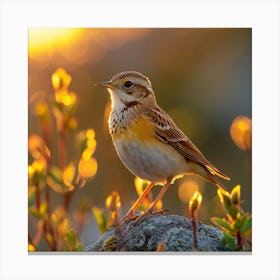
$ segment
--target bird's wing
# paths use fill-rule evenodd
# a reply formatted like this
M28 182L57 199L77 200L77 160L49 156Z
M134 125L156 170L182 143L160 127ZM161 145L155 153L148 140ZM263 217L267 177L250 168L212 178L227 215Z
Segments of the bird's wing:
M190 139L177 127L175 123L171 118L164 110L159 107L149 108L145 110L144 115L151 120L154 124L154 130L156 136L159 140L168 144L174 148L182 155L187 159L185 160L191 160L205 167L210 173L218 176L227 180L229 180L229 177L220 171L208 161L200 151Z

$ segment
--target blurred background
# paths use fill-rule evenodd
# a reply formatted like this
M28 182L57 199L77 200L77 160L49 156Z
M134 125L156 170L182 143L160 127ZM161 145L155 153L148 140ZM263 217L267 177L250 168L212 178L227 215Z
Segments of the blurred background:
M244 210L251 211L251 148L236 145L233 139L246 122L239 118L235 127L232 126L233 120L240 116L251 118L252 91L251 84L252 72L251 63L251 29L247 28L140 28L100 28L81 29L57 28L49 29L32 27L29 31L28 74L29 135L42 133L36 113L36 103L54 100L54 91L51 76L60 66L73 78L68 88L76 93L78 101L75 114L78 130L93 128L97 145L94 154L98 167L95 176L88 181L83 188L76 190L69 208L69 215L82 203L88 206L86 222L80 236L85 246L95 241L99 235L97 225L91 211L92 206L105 207L106 198L114 191L119 193L122 206L122 215L126 212L138 196L135 188L134 177L122 164L118 158L113 146L108 132L107 121L110 108L109 96L105 90L94 87L94 83L108 80L120 71L134 70L142 73L150 78L160 106L166 110L177 124L215 166L230 177L231 181L223 183L229 192L235 185L240 184ZM223 210L216 193L216 187L195 176L186 176L174 183L163 198L163 208L168 209L170 213L188 216L187 205L189 199L195 190L199 190L204 198L197 218L208 224L212 216L220 216ZM52 135L49 148L54 162L57 161L57 142L56 126L52 125ZM62 202L62 195L51 189L50 193L53 209ZM68 158L76 154L76 147L73 143L67 147ZM30 232L35 231L35 220L30 216L29 223ZM161 187L155 187L153 191L154 197ZM67 132L67 138L71 139L73 132Z

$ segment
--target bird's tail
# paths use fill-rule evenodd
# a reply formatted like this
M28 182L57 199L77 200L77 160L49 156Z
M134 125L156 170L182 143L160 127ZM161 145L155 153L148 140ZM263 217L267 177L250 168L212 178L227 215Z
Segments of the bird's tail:
M217 169L215 166L211 165L206 165L207 170L213 175L219 176L219 177L224 179L226 180L230 180L230 177L226 175Z
M210 170L208 174L206 175L208 176L203 176L206 180L212 183L217 186L217 187L223 191L227 191L225 186L217 180L217 179L213 176L217 174L214 174L210 173ZM229 178L228 176L227 178Z

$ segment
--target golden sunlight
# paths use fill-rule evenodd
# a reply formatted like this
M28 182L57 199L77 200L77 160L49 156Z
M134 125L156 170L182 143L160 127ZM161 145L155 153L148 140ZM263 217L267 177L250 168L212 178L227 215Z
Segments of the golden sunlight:
M30 29L29 30L29 54L31 55L35 54L34 55L45 52L46 51L55 47L64 46L74 40L76 37L81 31L81 29L73 28L32 28Z

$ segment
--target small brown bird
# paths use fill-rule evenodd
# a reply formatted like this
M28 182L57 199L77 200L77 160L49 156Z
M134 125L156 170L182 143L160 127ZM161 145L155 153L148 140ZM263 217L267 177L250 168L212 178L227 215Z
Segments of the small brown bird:
M176 125L169 115L157 104L155 95L150 80L142 74L134 71L128 71L117 74L108 82L97 83L96 86L105 87L109 91L111 99L111 111L109 119L109 130L116 150L119 157L128 170L129 170L135 175L150 182L148 186L131 208L126 215L125 218L131 217L135 210L147 195L155 184L162 184L164 185L156 198L145 213L141 215L141 219L151 214L156 204L162 197L174 179L186 174L195 174L200 176L206 180L222 188L222 185L216 180L215 175L229 181L229 177L217 169L214 165L210 163L200 151L192 142Z

